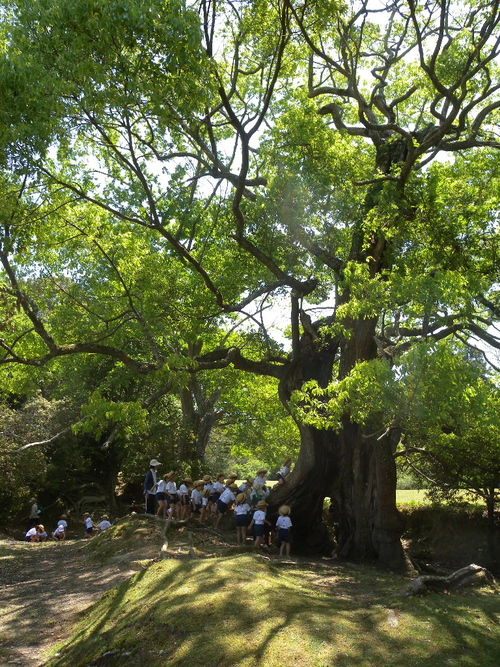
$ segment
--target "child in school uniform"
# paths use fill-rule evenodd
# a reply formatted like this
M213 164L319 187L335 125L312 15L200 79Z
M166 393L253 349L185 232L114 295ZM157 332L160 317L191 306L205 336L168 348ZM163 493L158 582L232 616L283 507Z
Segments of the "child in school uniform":
M291 458L287 457L283 461L281 469L277 476L277 481L278 479L277 485L281 485L285 483L288 476L290 474Z
M89 512L85 512L83 516L83 522L85 526L85 538L89 539L90 538L92 537L93 531L93 524L91 516Z
M44 527L41 523L27 530L25 537L25 542L39 542L44 540L40 538L41 533L46 535Z
M224 473L218 473L216 476L216 481L212 485L212 491L211 495L209 499L208 511L210 516L216 516L218 512L217 506L217 502L222 492L224 491L225 487L224 479L225 479Z
M270 522L266 518L266 509L268 505L263 499L257 502L257 508L255 512L248 528L249 532L253 528L254 539L255 537L254 545L256 548L260 547L263 543L266 528L271 526Z
M104 514L105 515L102 515L100 523L98 524L99 532L102 532L107 529L112 525L109 519L108 515Z
M167 483L166 488L166 494L167 500L169 507L168 513L170 518L178 518L178 513L179 509L178 502L179 501L177 493L176 476L177 478L175 471L170 471L165 477Z
M237 545L245 545L248 520L248 515L250 511L250 506L244 493L239 493L236 497L236 503L234 509L236 524L236 535Z
M257 470L257 474L254 479L254 489L256 485L266 486L266 480L267 482L265 475L267 474L267 470L262 468L258 472Z
M282 505L279 509L279 516L276 522L276 534L277 540L280 545L280 555L283 555L283 552L286 551L286 556L290 556L290 535L292 524L290 517L290 507L286 505Z
M207 474L203 477L204 487L203 485L202 506L202 510L201 514L200 521L204 521L207 516L209 516L209 510L210 498L212 494L213 486L211 476Z
M68 524L67 523L67 517L64 513L58 521L56 529L52 533L52 537L57 541L63 541L66 537L66 532Z
M190 505L191 515L200 516L202 507L203 487L204 485L203 480L197 480L194 484L191 494Z
M156 500L158 504L158 508L155 515L157 518L161 515L163 519L166 519L168 506L167 501L167 495L166 490L169 479L166 473L161 480L159 480L156 486Z
M218 501L218 515L214 526L217 530L217 528L223 515L228 511L235 500L238 490L237 486L231 478L226 481L226 487L222 493Z
M179 500L180 507L179 516L180 520L184 520L188 517L189 509L190 493L190 489L192 486L192 482L191 478L187 477L182 481L177 493Z
M249 500L251 492L253 487L254 479L252 478L247 478L239 487L239 491L247 496L247 500Z

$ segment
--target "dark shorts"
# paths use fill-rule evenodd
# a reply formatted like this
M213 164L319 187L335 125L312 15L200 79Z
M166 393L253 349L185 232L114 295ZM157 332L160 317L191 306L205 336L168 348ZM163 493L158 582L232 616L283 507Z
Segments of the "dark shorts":
M188 496L184 495L182 495L181 497L180 495L179 501L181 504L181 505L185 506L189 504L189 500Z
M92 534L93 532L93 527L89 527L85 529L86 534Z
M278 532L278 540L281 542L286 542L286 543L290 542L290 532L289 530L284 528L280 528Z
M220 493L214 493L209 496L209 502L215 503L216 502L217 502L220 496Z
M253 533L255 537L261 536L265 533L265 528L264 524L254 524L253 529Z
M156 498L158 501L167 499L166 498L166 494L163 492L157 492L156 494Z
M246 514L241 514L243 515L236 515L236 526L247 526L248 523Z
M217 502L218 510L220 514L224 514L227 510L228 506L227 503L224 502L219 499Z
M191 507L191 511L196 514L199 514L202 506L201 503L197 504L195 504L192 500L190 504Z
M167 501L171 504L175 504L179 502L179 498L176 495L172 496L171 496L167 494Z

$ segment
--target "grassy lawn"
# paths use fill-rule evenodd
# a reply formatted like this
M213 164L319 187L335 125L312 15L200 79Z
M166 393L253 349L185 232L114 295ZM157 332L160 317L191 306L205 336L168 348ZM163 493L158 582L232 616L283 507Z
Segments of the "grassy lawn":
M396 501L398 505L429 505L433 503L427 498L425 490L396 490ZM464 502L473 504L482 504L478 499L463 491L459 496Z
M59 648L46 667L82 667L90 664L125 667L134 665L190 667L249 667L258 664L274 667L293 664L302 667L381 667L444 666L497 667L500 663L500 594L490 588L449 595L431 595L415 598L404 595L410 580L374 568L342 565L334 561L302 562L273 560L250 552L224 557L184 560L167 560L157 563L108 593L88 610L68 643Z
M427 499L425 490L396 490L396 500L397 504L412 505L421 505L430 504L430 501Z

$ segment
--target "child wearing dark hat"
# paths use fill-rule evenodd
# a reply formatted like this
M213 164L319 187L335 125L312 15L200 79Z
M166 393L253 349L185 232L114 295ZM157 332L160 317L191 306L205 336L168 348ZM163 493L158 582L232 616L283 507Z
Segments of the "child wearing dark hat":
M283 555L283 552L286 551L286 556L290 556L290 532L292 527L292 523L290 517L290 507L287 505L282 505L279 509L279 516L276 523L276 534L278 542L280 545L280 555Z

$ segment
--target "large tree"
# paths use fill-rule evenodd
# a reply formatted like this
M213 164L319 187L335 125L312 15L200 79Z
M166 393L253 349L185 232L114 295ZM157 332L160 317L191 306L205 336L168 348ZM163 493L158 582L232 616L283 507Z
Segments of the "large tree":
M294 392L309 381L322 387L345 380L363 361L392 357L419 340L471 333L499 346L487 329L497 313L497 196L485 193L484 182L497 181L498 56L498 3L405 2L335 4L330 2L200 2L189 7L175 1L53 0L4 2L1 74L4 163L19 174L13 191L16 207L25 187L24 215L14 219L4 212L1 252L12 331L3 339L3 363L43 364L60 355L91 353L110 355L138 375L156 375L181 366L186 373L228 367L277 378L280 400L288 407ZM196 359L172 351L155 327L158 304L140 304L124 285L125 309L119 300L103 319L89 317L85 336L39 307L19 269L24 251L57 228L63 247L75 242L74 221L80 206L84 230L96 220L92 238L127 239L144 253L136 264L152 261L161 277L186 286L177 303L185 298L207 322L229 327L253 320L261 333L262 353L248 354L237 344L202 350ZM347 405L335 429L300 420L301 450L291 479L275 495L272 503L290 502L297 542L316 551L331 548L320 518L324 496L331 496L339 514L339 554L375 558L394 567L402 566L401 522L395 506L394 448L398 430L352 420ZM261 317L265 305L288 301L291 349L287 355L271 340ZM138 338L124 337L125 319L134 321ZM183 325L193 328L199 320L183 307ZM438 156L463 154L463 160L435 163ZM116 273L117 259L107 270Z

